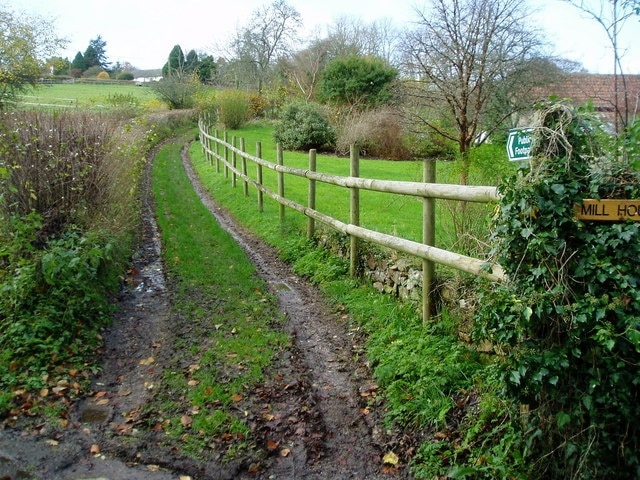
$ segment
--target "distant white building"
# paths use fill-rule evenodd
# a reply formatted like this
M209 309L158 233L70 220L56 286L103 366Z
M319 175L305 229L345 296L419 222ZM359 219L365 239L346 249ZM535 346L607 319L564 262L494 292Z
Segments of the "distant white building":
M160 76L156 76L152 77L138 77L133 80L136 86L137 85L142 85L146 83L159 81L164 77Z

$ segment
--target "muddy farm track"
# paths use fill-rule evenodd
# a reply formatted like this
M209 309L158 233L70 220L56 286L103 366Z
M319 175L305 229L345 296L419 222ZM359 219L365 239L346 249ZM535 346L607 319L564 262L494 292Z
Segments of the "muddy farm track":
M360 334L347 320L327 307L316 289L290 271L272 248L259 241L239 225L206 194L192 168L185 147L181 156L192 185L208 209L244 250L278 299L286 319L285 328L295 341L276 360L266 382L248 394L243 406L260 449L236 461L220 463L213 453L197 461L158 439L164 433L149 429L127 431L131 428L116 420L125 417L134 427L154 394L164 368L172 368L175 339L189 337L189 321L171 310L171 283L165 281L160 254L161 247L153 213L149 170L145 178L142 237L135 261L134 273L119 301L119 312L112 326L104 332L105 348L102 357L102 373L93 380L93 395L75 403L67 428L40 425L0 429L0 480L36 479L57 480L99 479L103 480L236 479L368 479L409 478L406 468L384 466L384 454L399 448L400 439L382 431L381 407L371 406L376 389L366 362L353 359L363 358ZM266 403L274 408L268 417L259 414ZM279 438L278 448L269 448L268 438ZM145 424L154 424L146 412ZM153 364L144 361L153 357Z

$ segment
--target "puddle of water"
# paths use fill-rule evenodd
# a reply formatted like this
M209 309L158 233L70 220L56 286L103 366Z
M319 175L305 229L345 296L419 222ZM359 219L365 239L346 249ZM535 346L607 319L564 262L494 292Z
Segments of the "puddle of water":
M103 407L95 406L85 406L82 410L81 416L80 418L82 423L104 423L108 421L112 413L112 409Z

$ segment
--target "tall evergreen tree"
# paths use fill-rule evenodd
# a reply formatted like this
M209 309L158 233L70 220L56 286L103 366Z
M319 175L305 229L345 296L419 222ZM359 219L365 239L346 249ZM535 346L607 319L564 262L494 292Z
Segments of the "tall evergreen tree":
M78 70L81 72L85 71L87 68L87 63L82 53L81 52L77 52L76 56L75 56L73 62L72 60L70 69L73 70Z
M98 35L96 39L91 40L84 54L84 58L86 63L86 68L97 66L105 70L109 70L109 63L106 56L106 50L105 50L107 43Z
M199 60L198 55L196 51L192 49L187 53L185 61L185 72L190 74L195 71L196 71L199 65Z
M175 45L172 49L169 55L167 63L163 67L162 72L164 77L176 76L180 76L184 73L185 65L185 58L184 54L180 45Z

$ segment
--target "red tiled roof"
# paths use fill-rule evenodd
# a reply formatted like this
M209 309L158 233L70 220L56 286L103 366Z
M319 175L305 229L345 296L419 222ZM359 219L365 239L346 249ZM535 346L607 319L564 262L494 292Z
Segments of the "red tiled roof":
M541 97L548 98L553 95L561 99L568 99L578 105L584 105L588 100L592 102L596 111L605 112L614 112L616 89L616 84L614 75L578 73L564 75L561 80L550 84L540 91ZM629 116L637 115L640 101L640 75L627 75L617 77L617 91L619 108L624 111L624 93L627 93Z

